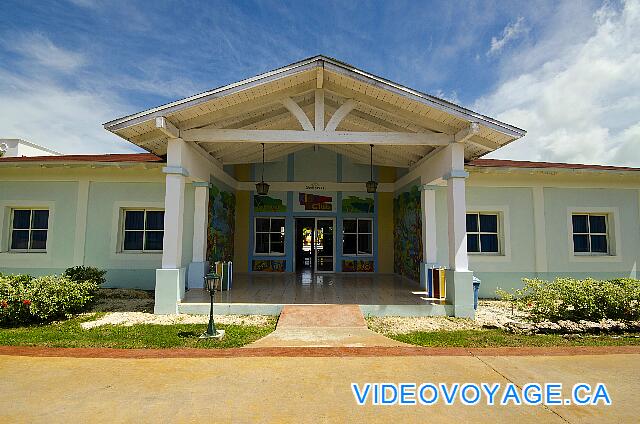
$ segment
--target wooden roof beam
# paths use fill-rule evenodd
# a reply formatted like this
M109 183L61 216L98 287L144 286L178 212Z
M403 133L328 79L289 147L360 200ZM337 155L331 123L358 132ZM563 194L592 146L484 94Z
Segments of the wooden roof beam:
M386 132L362 132L326 131L268 130L211 129L194 129L181 131L182 138L200 143L234 143L238 142L261 143L292 143L315 144L372 144L444 146L453 141L453 137L447 134L433 133L408 133Z

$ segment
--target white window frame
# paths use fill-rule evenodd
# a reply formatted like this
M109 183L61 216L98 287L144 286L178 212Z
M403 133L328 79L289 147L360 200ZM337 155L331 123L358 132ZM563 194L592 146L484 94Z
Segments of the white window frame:
M375 248L374 243L374 222L373 218L367 217L347 217L342 219L342 244L341 248L343 257L373 257ZM344 253L344 236L347 234L356 234L356 254L348 254ZM371 235L371 245L372 249L371 253L359 253L359 235ZM358 222L362 220L366 220L371 222L371 233L367 232L359 233L359 227ZM344 228L344 220L356 220L356 232L346 232Z
M478 235L478 242L480 251L476 252L466 252L470 255L499 256L504 256L503 249L502 224L501 213L493 211L467 211L465 215L465 226L466 224L466 216L470 214L475 215L478 227L478 231L472 232L467 232L467 238L470 234L474 235ZM498 252L483 252L481 244L481 234L488 234L492 235L495 234L498 242ZM496 232L481 231L480 226L479 215L491 215L496 216L496 223L497 225Z
M572 248L575 256L609 256L611 252L609 230L610 226L609 223L610 219L608 214L604 213L572 213L572 216ZM590 239L592 235L605 236L606 244L606 252L594 252L591 248L591 241ZM575 252L575 243L573 239L575 235L580 235L587 236L589 241L589 251L583 252ZM605 232L603 233L591 232L590 224L592 215L594 217L604 217L605 223ZM573 226L573 216L587 216L587 233L580 232L576 232Z
M155 250L144 249L144 242L147 231L152 232L158 232L161 230L147 230L146 227L147 212L158 212L156 211L164 212L164 209L152 207L122 207L120 210L120 225L118 241L118 253L131 254L162 254L164 247L164 236L165 230L163 221L163 249ZM133 250L125 249L124 246L125 235L126 231L143 231L143 250ZM143 230L126 230L125 226L126 214L129 211L140 211L144 212Z
M51 217L51 209L43 207L18 206L10 208L9 215L8 240L8 251L14 253L47 253L49 245ZM14 219L14 212L18 210L30 210L30 217L29 228L25 229L18 229L17 230L28 231L28 245L30 244L31 238L31 233L33 230L40 231L45 230L47 233L47 237L44 249L34 249L30 248L24 249L13 249L11 246L13 239L13 231L17 229L13 227ZM46 210L48 213L46 230L44 229L31 229L32 221L32 215L33 211L38 211L41 210Z
M286 256L286 216L257 216L254 217L253 240L253 255L256 256L266 257L277 256L282 257ZM285 224L285 228L283 236L283 252L271 252L271 234L280 234L279 232L275 232L271 231L271 219L279 219L284 220ZM257 234L269 234L269 252L257 252ZM257 219L269 219L269 231L257 231Z
M466 252L473 263L484 263L505 262L509 263L511 260L511 246L510 223L510 209L508 205L475 205L467 205L467 209L466 213L494 214L498 214L498 233L499 253L491 252L484 253L474 252ZM466 224L466 214L465 215L465 226Z
M620 227L619 208L615 207L569 207L567 210L567 249L570 262L621 262L623 259L621 248L621 238ZM607 215L608 254L598 253L594 254L585 252L574 252L573 237L573 229L572 216L576 214L591 215Z

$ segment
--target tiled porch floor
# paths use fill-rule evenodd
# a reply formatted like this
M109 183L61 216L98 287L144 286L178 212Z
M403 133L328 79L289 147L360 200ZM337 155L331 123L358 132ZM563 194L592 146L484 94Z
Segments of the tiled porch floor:
M276 304L347 304L370 305L425 305L424 294L413 294L420 290L417 284L399 276L387 274L315 274L307 273L265 274L251 273L235 274L231 290L216 293L215 303L253 303ZM197 288L188 291L182 303L209 303L209 293Z

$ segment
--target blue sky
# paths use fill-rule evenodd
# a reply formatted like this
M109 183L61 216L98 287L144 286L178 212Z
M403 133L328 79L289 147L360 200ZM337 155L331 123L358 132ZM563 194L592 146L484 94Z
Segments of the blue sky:
M297 1L293 2L147 1L60 0L45 2L4 1L0 18L0 138L20 137L64 152L124 152L136 148L101 129L103 122L238 80L318 54L324 54L421 91L433 94L529 130L528 136L493 156L521 159L640 165L640 76L640 37L640 7L637 0L622 2L516 2L419 2Z

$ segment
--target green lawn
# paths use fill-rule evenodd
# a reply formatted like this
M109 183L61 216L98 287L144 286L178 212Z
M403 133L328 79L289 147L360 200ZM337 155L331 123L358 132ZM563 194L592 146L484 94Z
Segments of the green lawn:
M471 348L494 347L512 347L525 346L529 347L566 346L605 346L640 345L640 334L608 335L597 336L589 335L566 337L559 335L520 335L509 333L503 330L495 329L481 330L442 331L438 332L414 332L405 334L391 335L386 336L402 342L420 346L435 347L464 347Z
M146 324L127 327L108 325L85 330L80 327L81 322L94 320L103 314L99 313L75 318L57 323L13 328L0 328L0 345L44 346L49 347L97 347L120 348L177 348L182 347L205 348L230 348L243 346L267 335L275 329L276 317L265 326L217 325L217 329L224 329L226 333L222 341L208 340L201 340L197 337L206 330L206 325L200 324L154 325Z

